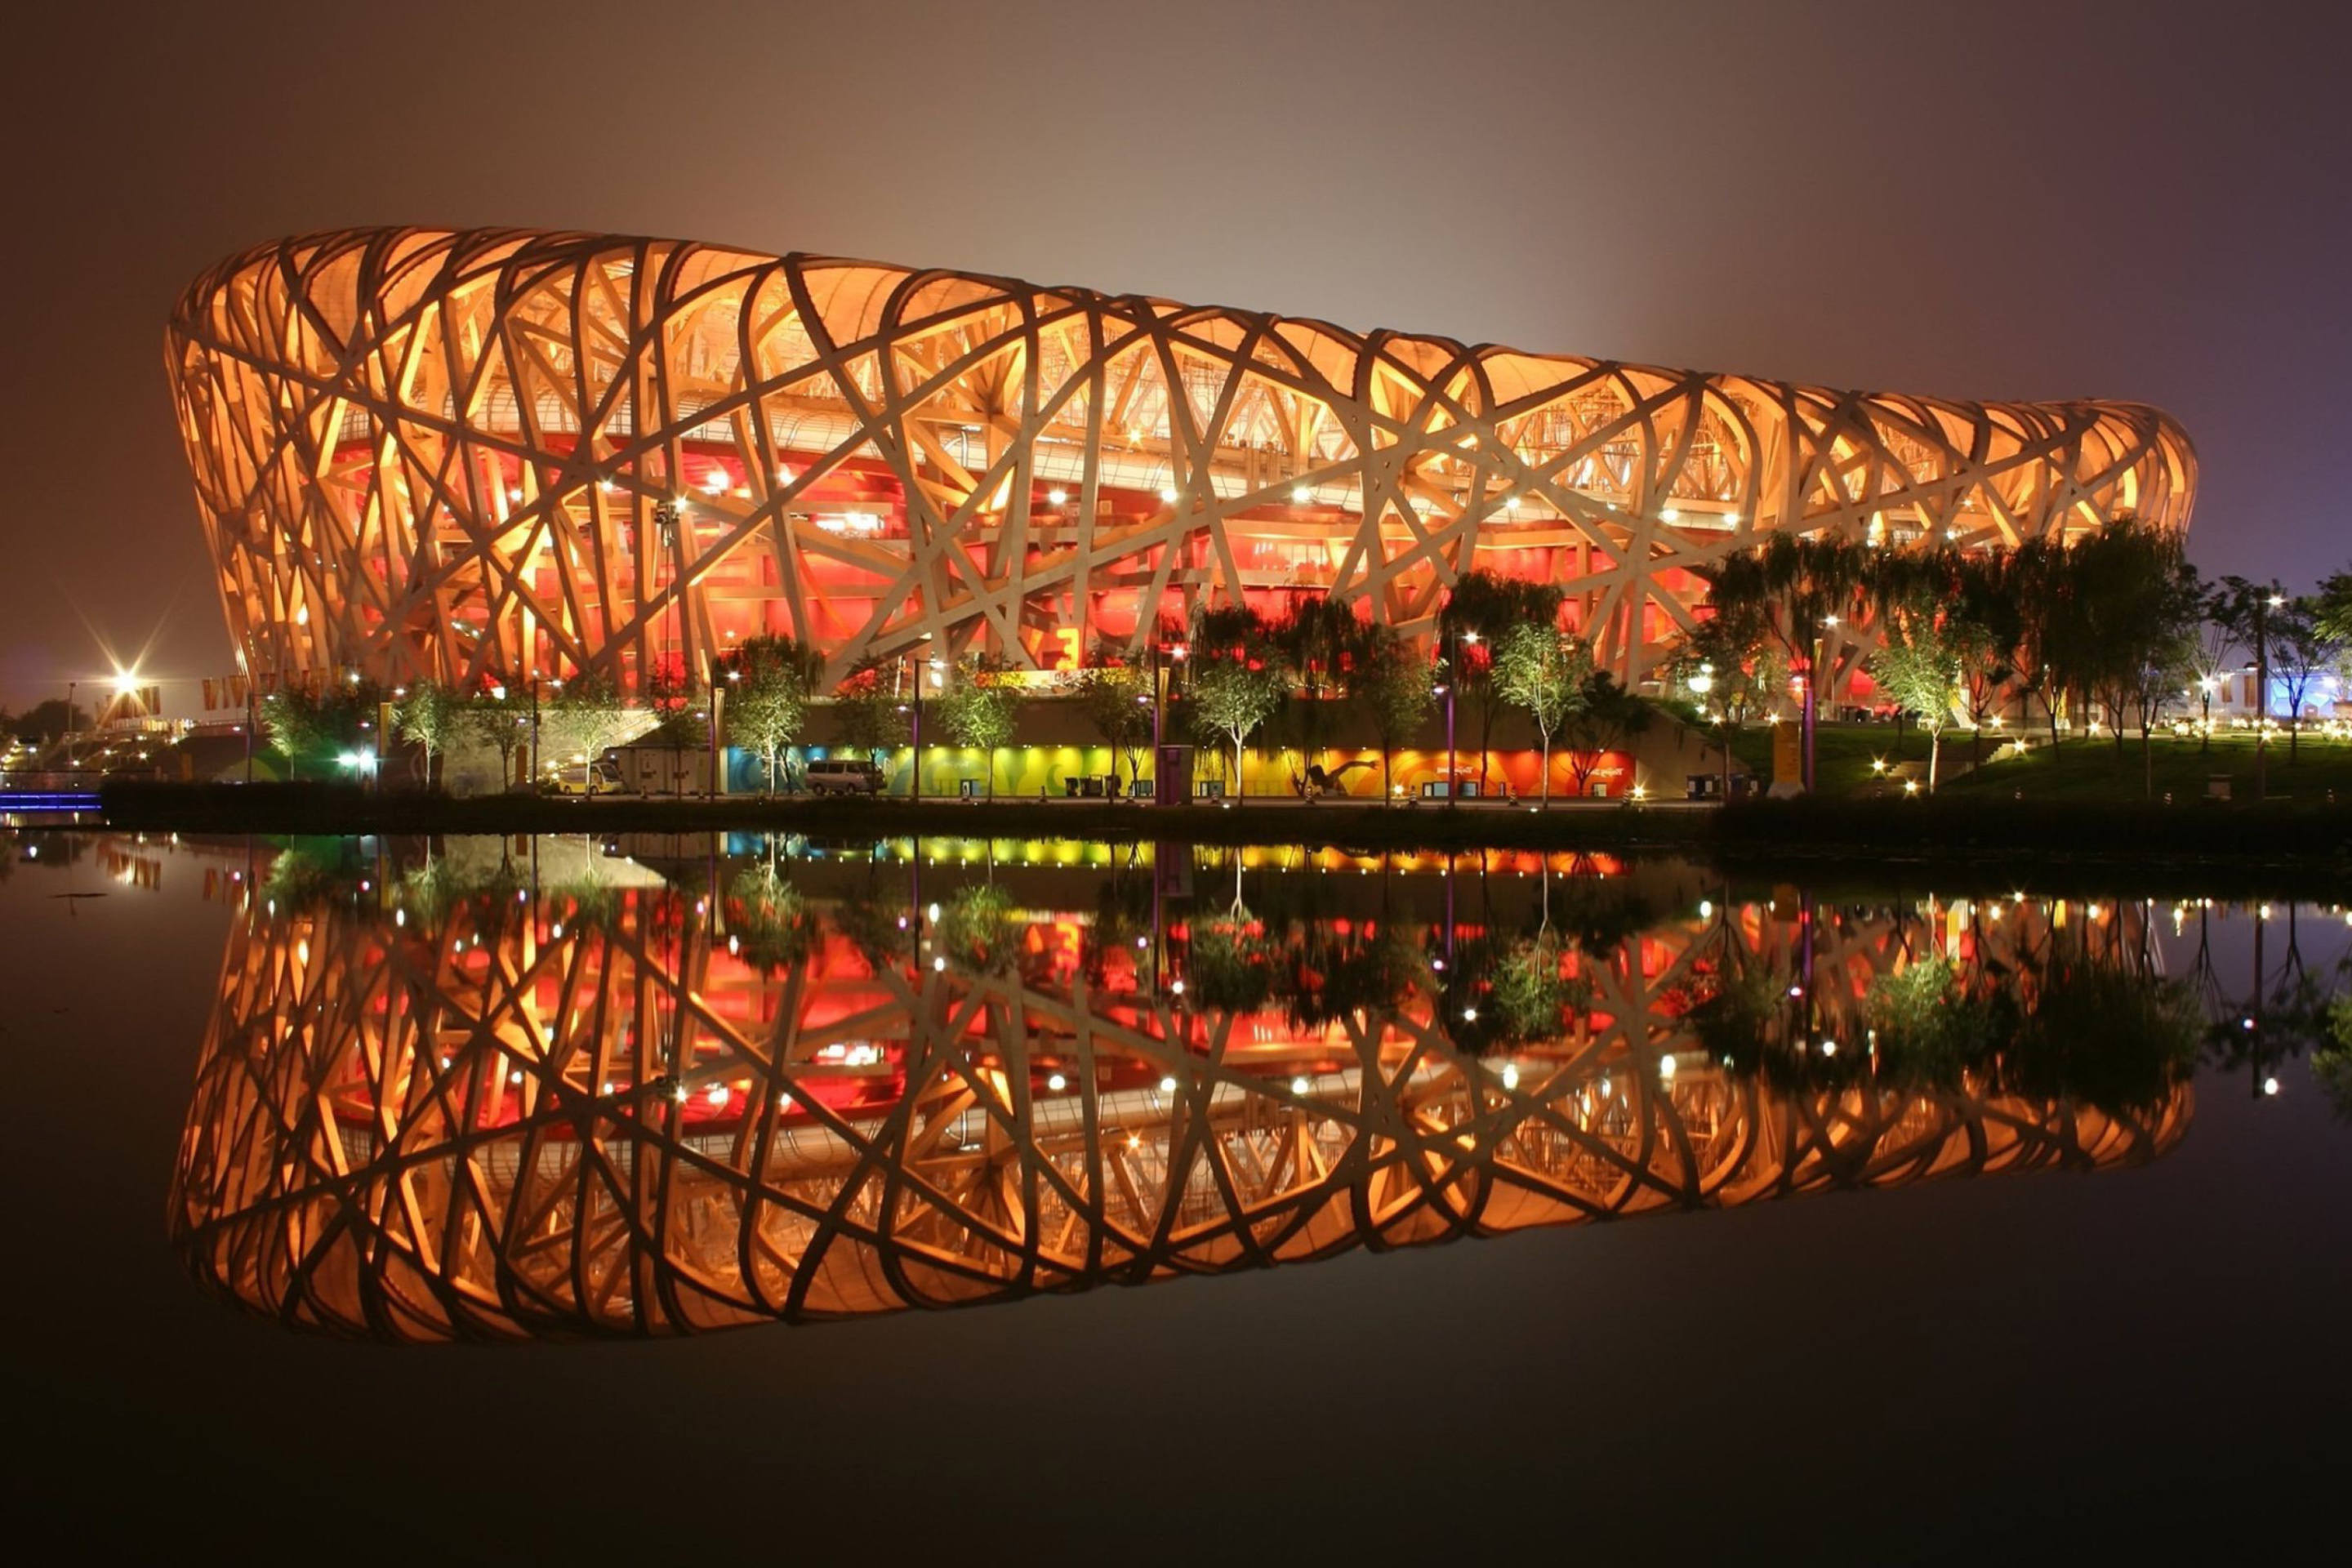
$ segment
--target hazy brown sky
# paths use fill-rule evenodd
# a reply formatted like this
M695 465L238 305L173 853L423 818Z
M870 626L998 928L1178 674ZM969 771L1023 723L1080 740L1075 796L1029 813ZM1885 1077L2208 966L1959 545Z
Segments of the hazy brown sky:
M646 233L977 269L1554 350L1960 397L2115 396L2160 403L2185 421L2204 465L2191 551L2205 567L2307 583L2352 559L2343 429L2352 418L2352 90L2344 84L2352 9L2336 5L1794 4L1036 5L450 4L52 7L12 23L7 66L6 468L14 486L0 584L0 701L21 704L107 667L100 641L170 677L231 667L161 370L162 327L184 282L224 253L285 233L359 224L509 225Z

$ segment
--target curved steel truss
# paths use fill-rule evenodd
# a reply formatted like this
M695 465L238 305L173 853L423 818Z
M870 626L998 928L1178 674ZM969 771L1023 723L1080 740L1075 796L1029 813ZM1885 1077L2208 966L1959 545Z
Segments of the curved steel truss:
M1010 911L981 944L942 928L928 961L918 912L902 945L886 905L856 939L806 910L796 947L755 963L737 911L673 892L614 894L596 907L500 893L437 918L334 903L247 916L234 932L177 1167L173 1228L198 1278L242 1305L310 1330L395 1340L688 1333L766 1321L951 1305L1313 1259L1339 1253L2000 1170L2095 1169L2153 1159L2182 1137L2192 1111L2185 1084L2137 1114L2005 1094L1972 1081L1933 1093L1882 1086L1864 1070L1835 1083L1779 1088L1727 1072L1694 1040L1689 1005L1731 972L1808 975L1829 1008L1927 952L1989 953L2007 967L2052 931L2027 908L1986 921L1826 913L1797 921L1754 905L1657 928L1580 965L1591 990L1571 1035L1478 1058L1453 1047L1427 990L1306 1026L1286 1011L1194 1009L1123 933L1101 942L1083 916ZM2127 963L2125 910L2075 915Z
M2117 403L1971 404L1600 362L980 276L591 235L370 229L290 238L232 258L196 281L172 320L168 367L232 637L264 684L356 669L386 683L606 673L626 689L702 678L709 657L742 637L788 632L826 650L835 673L928 643L1055 668L1206 603L1323 589L1410 633L1425 632L1455 576L1476 566L1565 584L1570 619L1625 679L1641 679L1692 619L1701 569L1777 529L1990 544L2095 529L2124 513L2185 529L2196 464L2179 427L2155 408Z

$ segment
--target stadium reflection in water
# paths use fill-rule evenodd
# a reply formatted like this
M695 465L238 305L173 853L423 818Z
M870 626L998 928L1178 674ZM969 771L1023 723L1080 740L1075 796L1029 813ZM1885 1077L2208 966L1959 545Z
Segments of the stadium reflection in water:
M593 856L562 879L527 869L535 853L490 841L469 858L312 865L292 858L221 888L238 905L176 1170L171 1224L197 1279L236 1303L303 1329L387 1341L672 1335L1311 1261L1335 1254L1976 1173L2116 1168L2159 1157L2186 1133L2198 1026L2179 985L2158 975L2147 907L2017 900L1830 907L1790 890L1734 898L1686 868L1617 868L1496 857L1321 858L1315 876L1206 849L1017 855L992 846L924 847L680 858L662 875Z

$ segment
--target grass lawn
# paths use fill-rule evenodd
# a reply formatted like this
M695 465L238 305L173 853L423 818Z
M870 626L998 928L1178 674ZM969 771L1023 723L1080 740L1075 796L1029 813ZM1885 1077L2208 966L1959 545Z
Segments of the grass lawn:
M2147 789L2147 773L2138 741L2126 739L2119 760L2113 739L2074 738L1953 779L1948 787L1956 795L2022 791L2028 798L2141 797ZM2251 736L2216 736L2202 752L2198 741L2158 735L2152 747L2153 795L2159 799L2169 791L2179 803L2203 798L2209 775L2229 775L2237 802L2252 798L2255 745ZM2290 763L2287 745L2275 740L2268 748L2268 797L2312 805L2325 802L2331 789L2342 802L2352 804L2352 742L2306 735L2298 742L2297 760Z
M2029 798L2141 798L2145 786L2139 742L2127 738L2119 761L2113 738L2069 737L2053 752L2042 731L2031 737L2041 742L2029 755L1965 772L1971 749L1968 733L1947 731L1942 756L1942 790L1955 795L2007 795L2021 791ZM1875 781L1873 760L1926 762L1927 741L1916 728L1906 727L1899 742L1892 725L1822 725L1817 732L1816 761L1823 795L1870 794ZM2255 745L2247 735L2216 736L2202 753L2198 742L2159 735L2153 743L2154 797L2171 792L2179 803L2204 798L2208 775L2230 774L2235 801L2252 799ZM2352 805L2352 742L2305 734L2291 764L2284 741L2271 743L2267 768L2269 797L2322 804L2332 788L2345 804ZM1754 725L1734 738L1735 755L1769 780L1771 729ZM1986 733L1983 753L1989 758L2003 738Z
M1822 724L1817 727L1815 756L1821 794L1843 795L1863 792L1880 778L1871 764L1881 758L1891 764L1906 760L1917 761L1924 770L1928 750L1927 737L1907 725L1899 735L1893 725ZM1769 784L1774 726L1748 726L1735 735L1732 748L1736 758ZM1947 767L1967 756L1965 742L1956 748L1948 736L1943 761ZM1988 738L1988 756L1996 742Z

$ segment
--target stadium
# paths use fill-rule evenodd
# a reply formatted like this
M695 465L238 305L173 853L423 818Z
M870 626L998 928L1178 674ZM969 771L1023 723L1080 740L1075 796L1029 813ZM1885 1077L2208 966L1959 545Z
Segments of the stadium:
M1426 635L1457 575L1475 567L1561 584L1565 621L1628 683L1646 680L1699 612L1704 568L1777 531L1990 546L2095 530L2124 515L2185 529L2196 479L2191 446L2168 416L2129 403L1976 404L1609 363L963 273L603 235L378 228L285 238L226 260L187 290L168 330L169 372L217 584L245 672L261 689L356 675L390 686L430 677L461 686L598 673L629 694L705 682L712 658L748 637L787 633L823 650L835 677L869 661L980 652L1045 671L1140 649L1159 625L1236 599L1272 610L1325 593L1409 634Z

